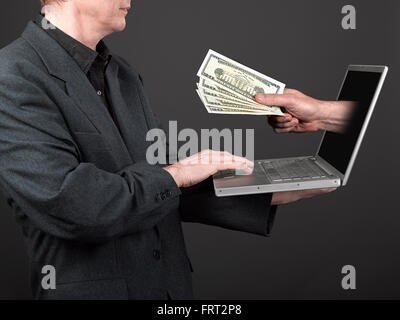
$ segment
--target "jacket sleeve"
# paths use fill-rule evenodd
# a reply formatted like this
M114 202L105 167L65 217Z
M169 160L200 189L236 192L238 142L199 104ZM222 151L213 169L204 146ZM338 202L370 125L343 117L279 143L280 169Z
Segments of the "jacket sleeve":
M228 197L221 198L215 196L212 179L212 177L199 184L189 188L181 188L180 207L181 221L188 222L194 222L240 231L266 236L270 234L277 210L277 206L271 206L270 203L272 198L272 194L264 194L240 196ZM162 124L159 118L153 114L155 123L157 128L163 128ZM169 156L168 138L166 142L167 160ZM139 77L143 83L142 79L139 74Z
M185 222L194 222L221 227L223 228L255 234L263 236L269 236L272 228L276 213L277 207L270 205L272 194L260 194L226 197L216 197L213 186L212 177L195 186L186 189L182 189L182 194L180 204L181 219Z
M26 216L35 227L56 237L70 240L94 243L107 241L114 237L136 232L153 227L173 209L178 207L180 191L170 174L158 166L152 166L146 163L133 164L116 173L111 173L100 169L93 164L80 162L76 145L71 136L61 113L51 99L39 88L27 80L14 76L0 77L0 186L9 203L19 212Z

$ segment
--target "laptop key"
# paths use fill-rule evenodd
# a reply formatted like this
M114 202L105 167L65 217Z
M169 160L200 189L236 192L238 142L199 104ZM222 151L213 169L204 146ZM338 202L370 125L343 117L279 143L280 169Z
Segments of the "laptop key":
M271 180L275 181L282 180L282 179L279 174L268 174L268 176L269 176Z
M272 168L273 169L267 168L264 167L265 170L270 179L274 181L277 180L281 179L281 177L278 172L278 171Z
M285 181L285 182L292 181L304 180L319 179L326 177L326 173L308 158L306 159L296 159L275 161L271 161L260 163L263 167L269 178L274 182L278 182Z

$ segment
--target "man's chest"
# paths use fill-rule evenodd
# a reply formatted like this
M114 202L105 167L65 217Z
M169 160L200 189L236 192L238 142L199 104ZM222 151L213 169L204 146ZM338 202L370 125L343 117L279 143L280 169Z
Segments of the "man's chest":
M125 72L121 80L118 71L118 65L110 64L106 70L105 77L105 88L107 103L105 103L102 97L87 77L74 82L70 81L66 82L66 95L60 97L59 105L62 110L64 117L79 151L81 162L90 162L102 169L113 172L133 163L142 161L146 161L146 151L150 143L146 140L147 132L154 127L156 122L147 102L144 90L137 74Z

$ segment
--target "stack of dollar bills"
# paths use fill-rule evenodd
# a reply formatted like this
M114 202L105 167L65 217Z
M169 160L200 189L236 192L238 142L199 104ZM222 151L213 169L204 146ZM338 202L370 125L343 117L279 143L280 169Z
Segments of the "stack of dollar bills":
M264 75L224 56L210 49L198 72L199 82L196 90L202 102L209 113L223 114L270 115L283 115L282 110L278 107L260 104L255 101L256 94L282 94L286 85L265 75Z

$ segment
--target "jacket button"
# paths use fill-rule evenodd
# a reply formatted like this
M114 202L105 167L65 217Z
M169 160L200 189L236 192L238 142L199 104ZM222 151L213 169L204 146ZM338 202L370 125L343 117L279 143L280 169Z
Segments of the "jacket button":
M156 260L160 260L161 256L160 251L155 249L153 252L153 256Z

